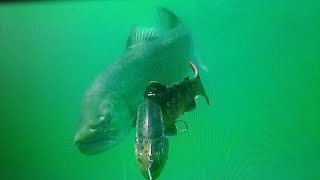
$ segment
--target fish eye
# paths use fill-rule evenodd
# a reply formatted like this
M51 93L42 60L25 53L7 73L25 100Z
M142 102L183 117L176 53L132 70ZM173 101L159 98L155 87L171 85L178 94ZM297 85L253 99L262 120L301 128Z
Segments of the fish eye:
M108 126L109 123L106 117L107 116L100 116L99 119L99 126L105 127Z
M105 116L101 116L100 114L99 119L100 121L104 121L105 120Z
M101 114L97 116L97 122L99 122L95 125L101 127L105 127L109 126L112 118L113 117L109 114L105 115L101 115Z

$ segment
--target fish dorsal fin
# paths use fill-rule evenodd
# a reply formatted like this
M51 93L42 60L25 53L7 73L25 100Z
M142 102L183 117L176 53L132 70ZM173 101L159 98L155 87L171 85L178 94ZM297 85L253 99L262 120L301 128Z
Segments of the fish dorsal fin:
M158 8L160 20L160 24L163 28L167 29L171 29L176 27L180 24L180 20L179 19L173 12L168 9L163 7L160 7Z
M142 27L138 26L134 28L133 29L129 35L126 46L127 50L129 48L135 47L138 44L145 42L154 40L155 39L159 38L159 31L154 28L150 27Z

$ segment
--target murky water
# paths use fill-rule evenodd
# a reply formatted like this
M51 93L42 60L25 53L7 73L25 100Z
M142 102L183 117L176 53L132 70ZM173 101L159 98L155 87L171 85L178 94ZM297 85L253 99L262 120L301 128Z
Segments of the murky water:
M192 33L199 58L208 68L208 73L203 74L203 82L212 103L211 107L206 106L204 98L197 99L197 109L180 117L190 125L188 131L169 138L170 143L169 158L159 179L318 179L320 175L318 166L320 146L319 140L320 98L320 41L319 4L314 1L198 1L139 1L135 2L119 1L32 3L0 4L0 60L1 156L1 179L143 179L134 156L134 129L121 144L107 152L94 156L87 156L80 153L72 141L77 126L81 97L96 75L106 66L115 60L124 50L127 37L133 25L138 24L149 25L153 23L156 7L160 5L173 10L187 25Z

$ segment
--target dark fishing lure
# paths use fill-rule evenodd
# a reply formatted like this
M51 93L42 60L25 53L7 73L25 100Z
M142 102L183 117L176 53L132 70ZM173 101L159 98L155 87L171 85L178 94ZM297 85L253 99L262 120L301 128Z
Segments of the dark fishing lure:
M196 106L195 99L196 95L201 95L205 97L208 104L209 104L209 100L205 92L196 68L190 61L190 63L195 75L194 79L185 78L182 82L170 86L166 86L158 82L151 81L145 91L144 96L145 100L138 108L136 128L135 151L136 158L138 161L140 169L146 179L154 179L159 176L165 164L168 157L169 143L168 139L164 136L169 135L173 135L177 134L176 119L185 112L193 110Z
M187 76L182 82L168 86L163 85L159 82L151 81L145 91L145 98L150 96L160 105L162 112L164 120L165 134L168 135L177 135L177 129L175 125L177 118L185 112L191 111L196 108L195 97L199 95L204 96L208 105L210 105L209 99L205 92L197 69L193 63L189 62L190 65L194 73L194 78L190 80Z

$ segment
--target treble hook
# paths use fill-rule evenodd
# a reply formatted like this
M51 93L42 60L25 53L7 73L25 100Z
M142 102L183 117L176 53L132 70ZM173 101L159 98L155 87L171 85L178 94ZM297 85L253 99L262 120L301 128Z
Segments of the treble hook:
M179 122L183 122L185 125L185 129L182 130L182 132L186 132L188 129L188 124L183 120L176 120L175 123Z

